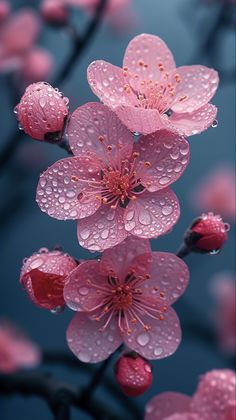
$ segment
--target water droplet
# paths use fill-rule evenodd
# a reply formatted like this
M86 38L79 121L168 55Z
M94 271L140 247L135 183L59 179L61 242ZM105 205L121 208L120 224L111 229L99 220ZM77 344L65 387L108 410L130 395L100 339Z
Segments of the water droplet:
M89 235L90 235L90 231L87 229L83 230L80 234L81 238L85 240L88 239Z
M218 126L218 120L215 119L212 124L212 127L215 128Z
M210 255L216 255L220 253L220 249L215 249L211 251L210 250Z
M40 267L43 263L44 262L42 258L37 258L36 260L32 261L32 263L30 265L31 269L34 269Z
M229 223L225 223L224 226L226 232L230 231L230 224Z
M62 306L58 306L50 310L51 313L55 315L59 314L63 311L64 307Z
M79 354L79 358L82 362L86 363L90 362L91 358L91 355L87 352L80 352Z
M156 356L160 356L162 354L163 350L161 347L158 347L154 349L154 355Z
M141 333L137 338L137 341L139 345L144 346L145 346L149 343L150 339L150 335L146 332Z
M89 290L87 287L80 287L79 290L78 290L81 295L86 296L88 294Z

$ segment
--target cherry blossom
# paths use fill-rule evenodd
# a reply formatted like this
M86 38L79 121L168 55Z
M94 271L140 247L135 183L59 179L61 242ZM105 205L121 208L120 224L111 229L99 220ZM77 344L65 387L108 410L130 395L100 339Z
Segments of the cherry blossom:
M19 70L21 67L25 57L31 49L36 41L39 34L40 24L38 17L34 10L29 8L23 8L8 17L1 26L0 31L0 72L6 72L10 70Z
M203 253L212 253L219 252L223 246L227 239L227 233L230 229L230 225L228 223L224 223L220 215L214 215L211 211L207 214L203 214L195 220L186 232L184 236L184 240L186 245L191 251Z
M166 392L156 396L146 405L146 411L145 420L230 420L235 420L236 416L236 410L235 391L236 379L235 372L226 369L224 370L214 370L207 373L203 376L200 379L198 387L193 397L189 397L183 394L172 392Z
M220 348L224 353L235 355L236 353L236 312L235 289L235 278L233 274L225 272L221 272L216 275L212 280L211 285L211 289L212 295L215 301L215 305L214 316L213 318L216 332Z
M36 367L40 362L41 357L39 348L33 343L15 326L5 321L0 321L0 372L8 374L8 373L12 373L22 368L29 368Z
M35 253L24 261L21 271L20 282L23 286L28 294L29 298L39 307L51 310L54 310L61 307L65 304L63 294L63 290L67 275L78 265L75 260L67 254L57 250L49 252L47 248L42 248L39 252Z
M30 85L26 88L25 92L15 110L21 128L29 135L36 140L52 142L52 143L60 141L64 127L68 114L68 98L62 96L58 89L54 89L52 86L45 82L38 82Z
M21 71L22 78L28 82L34 82L40 80L47 80L52 71L54 62L53 57L48 51L38 47L35 47L27 54L22 64Z
M129 237L122 243L104 252L101 259L87 261L78 266L67 278L64 290L64 297L68 306L77 313L71 322L67 331L67 339L70 349L81 361L95 363L104 360L124 342L129 348L147 359L158 359L167 357L175 352L181 341L181 331L178 318L171 306L182 294L187 286L189 274L187 266L183 261L173 254L161 252L152 252L148 241L133 237Z
M195 186L194 192L191 196L192 201L193 205L199 208L204 211L212 210L212 211L220 214L224 217L232 219L235 219L236 215L235 202L236 202L235 195L235 175L233 167L229 165L225 164L226 165L221 165L215 168L208 173L204 177L196 187Z
M200 133L212 125L217 113L216 107L209 102L216 92L218 85L218 75L215 70L199 65L176 67L172 54L164 42L158 36L142 34L132 39L126 50L123 62L123 69L101 60L92 62L88 69L88 81L92 90L100 99L103 103L111 108L131 131L145 134L149 134L161 129L166 128L187 136Z
M147 238L157 237L169 231L177 221L180 213L178 201L172 190L167 187L179 178L188 164L189 154L189 144L182 136L163 130L148 136L140 138L138 143L134 143L132 135L113 112L103 105L98 103L88 103L78 108L72 115L69 122L67 132L71 149L75 156L63 159L57 162L41 175L37 191L37 201L41 210L58 219L78 219L78 237L80 245L90 250L99 251L114 246L122 241L130 234L140 237Z

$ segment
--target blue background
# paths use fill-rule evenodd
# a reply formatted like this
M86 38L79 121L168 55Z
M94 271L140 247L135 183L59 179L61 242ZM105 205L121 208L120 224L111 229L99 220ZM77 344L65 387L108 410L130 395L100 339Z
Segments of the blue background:
M36 308L28 299L18 282L20 269L23 258L30 255L41 247L53 248L56 243L62 245L65 250L77 258L86 258L89 254L78 245L76 235L76 222L62 222L51 218L41 212L35 201L35 191L39 174L55 161L65 155L55 147L34 141L25 137L16 154L0 179L0 239L1 274L0 279L0 299L1 315L21 325L35 341L44 348L67 350L65 331L73 313L67 309L59 316L54 316L46 311ZM192 64L212 64L197 53L204 38L210 30L218 16L219 6L203 6L200 1L182 0L134 0L134 7L138 23L127 31L119 34L112 32L110 27L104 22L87 50L61 88L64 94L70 98L70 111L86 102L97 100L90 90L86 77L86 70L89 63L96 59L104 59L117 65L121 65L124 51L129 40L137 34L144 32L158 35L164 40L173 52L177 65ZM199 375L213 368L224 368L230 366L230 361L215 347L211 347L198 336L186 333L183 325L194 316L196 310L200 316L195 321L205 324L209 322L213 305L209 291L209 280L217 271L234 270L235 245L232 230L223 251L217 256L191 255L187 260L191 274L191 279L188 289L183 298L176 306L183 326L183 341L177 352L171 357L154 363L154 383L150 390L136 401L142 411L145 403L154 395L166 390L176 390L191 395L196 387ZM222 84L212 102L219 107L218 128L210 128L207 132L190 138L191 154L190 164L181 179L173 187L180 200L182 210L180 220L171 234L151 242L154 250L176 252L182 240L184 231L198 213L191 205L190 195L197 184L212 169L222 162L234 164L235 151L234 146L235 125L234 86L232 82ZM1 420L20 420L33 419L51 419L52 415L42 400L35 398L25 400L20 397L1 400ZM47 28L43 31L41 42L56 56L55 72L59 70L70 51L69 39L65 31ZM0 110L1 129L0 150L4 147L14 127L14 120L5 78L0 76ZM230 68L234 62L234 39L232 30L224 29L219 52L221 65ZM83 373L54 367L51 369L56 375L72 381L78 385L87 383L88 379ZM85 19L83 13L72 16L79 29L83 27ZM9 206L8 201L18 195L23 196L22 202ZM83 413L73 412L73 419L83 419L89 418ZM97 392L97 397L106 399L105 389L101 388ZM16 0L14 4L18 6L24 3Z

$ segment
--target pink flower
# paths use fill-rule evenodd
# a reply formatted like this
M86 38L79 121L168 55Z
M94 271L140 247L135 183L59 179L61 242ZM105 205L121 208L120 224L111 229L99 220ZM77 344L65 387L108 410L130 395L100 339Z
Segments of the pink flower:
M158 395L151 400L146 407L146 411L145 420L211 420L215 419L220 420L235 420L236 416L235 388L236 382L236 377L234 371L225 369L227 370L214 370L205 374L200 380L197 390L192 398L185 395L173 392L168 392Z
M178 318L171 306L184 291L187 285L189 276L188 269L185 263L173 254L158 252L151 252L149 241L130 237L121 244L103 253L101 260L91 260L83 263L79 266L68 276L64 290L65 301L70 308L78 312L72 320L67 331L67 339L70 349L81 361L95 363L104 360L124 342L128 347L147 359L158 359L167 357L175 352L181 340L181 331Z
M31 50L25 57L21 70L21 74L24 80L31 83L40 80L47 80L52 70L54 60L52 55L47 51L38 47Z
M11 7L9 1L5 0L0 0L0 23L1 23L7 18L10 13Z
M40 7L41 13L43 17L46 21L50 23L61 24L66 23L67 20L69 16L68 10L66 6L66 1L62 0L43 0Z
M0 324L0 372L8 374L16 371L22 368L31 368L37 366L40 362L41 355L38 347L33 343L19 330L14 326L6 322L1 321Z
M108 14L112 14L120 11L120 10L130 6L132 0L109 0L106 9L106 13ZM93 10L97 7L99 0L63 0L65 4L70 5L81 7L82 7L88 10Z
M20 282L23 286L28 294L29 298L39 307L51 310L61 307L65 304L63 294L63 290L67 275L78 265L75 260L67 254L60 251L48 251L47 248L42 248L39 252L34 254L24 261L21 271Z
M217 110L215 106L208 103L216 92L218 84L218 73L214 70L200 65L182 66L177 69L172 55L165 43L159 38L153 35L141 34L133 39L128 45L123 62L123 69L104 61L95 61L88 67L88 81L93 91L101 100L105 104L111 108L131 131L145 134L149 134L164 128L170 129L184 135L191 135L199 133L207 129L213 122L216 116Z
M178 201L174 193L167 187L179 178L188 164L189 154L189 146L187 141L183 138L170 132L162 130L155 134L140 138L139 143L134 143L132 135L113 112L103 105L98 103L89 103L80 107L72 114L67 130L70 146L75 156L58 161L41 175L37 191L37 201L41 210L58 219L80 219L78 225L78 237L80 245L88 249L99 251L116 245L125 239L129 234L144 238L158 237L171 229L178 219L180 211Z
M233 167L226 165L224 166L220 166L214 169L210 172L204 176L200 183L196 188L193 196L192 197L193 204L202 210L206 211L211 210L222 215L224 217L232 219L235 219L236 215L235 204L236 201L235 196L235 175Z
M217 335L220 347L223 351L227 353L232 355L236 354L236 313L235 290L235 278L233 274L229 273L225 273L221 272L212 281L211 287L213 296L215 300L214 322Z
M46 140L50 142L56 142L60 140L68 114L68 98L63 98L62 94L47 83L43 82L40 82L29 85L26 89L24 94L15 109L21 128L29 135L33 138L41 141Z
M35 42L38 36L40 28L39 20L34 10L26 8L13 14L5 21L0 30L0 71L16 70L20 69L25 55L31 48Z

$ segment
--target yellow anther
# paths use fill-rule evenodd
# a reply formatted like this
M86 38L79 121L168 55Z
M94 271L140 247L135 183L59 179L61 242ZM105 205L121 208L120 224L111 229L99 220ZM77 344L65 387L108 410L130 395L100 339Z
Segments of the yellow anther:
M71 180L75 182L80 180L79 179L77 176L73 176L72 175Z
M144 164L145 167L148 168L152 165L151 164L149 161L145 161Z
M189 97L185 95L183 97L182 95L179 99L180 102L184 101Z

